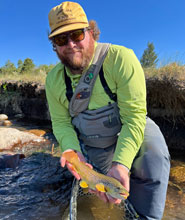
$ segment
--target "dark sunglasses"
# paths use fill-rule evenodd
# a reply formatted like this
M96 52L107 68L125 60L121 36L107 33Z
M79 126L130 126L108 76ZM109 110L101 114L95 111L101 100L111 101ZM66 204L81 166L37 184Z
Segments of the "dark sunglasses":
M81 29L70 32L71 33L57 35L53 37L53 41L56 45L61 46L67 45L68 43L69 37L72 41L77 42L84 40L85 36L85 31L89 29L87 28L83 28L85 29Z

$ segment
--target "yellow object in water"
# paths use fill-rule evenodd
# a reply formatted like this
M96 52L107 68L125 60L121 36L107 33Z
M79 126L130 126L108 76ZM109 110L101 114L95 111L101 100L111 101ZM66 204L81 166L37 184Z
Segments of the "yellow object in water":
M129 195L128 191L123 187L119 181L112 177L107 176L102 174L95 171L89 167L83 162L79 160L78 155L76 152L72 151L68 152L64 152L62 155L71 165L72 163L72 168L80 175L81 179L80 186L83 188L89 188L95 190L97 189L98 191L103 192L115 198L120 199L126 199Z

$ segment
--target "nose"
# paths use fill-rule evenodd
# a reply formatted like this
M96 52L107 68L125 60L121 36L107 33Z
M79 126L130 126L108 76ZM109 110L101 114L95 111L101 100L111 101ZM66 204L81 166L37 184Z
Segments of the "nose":
M68 37L68 41L67 46L72 47L74 47L76 45L74 41L69 38Z

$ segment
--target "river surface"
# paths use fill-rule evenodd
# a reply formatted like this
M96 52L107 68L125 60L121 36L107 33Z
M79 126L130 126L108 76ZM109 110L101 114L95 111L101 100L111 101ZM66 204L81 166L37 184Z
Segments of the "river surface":
M26 184L26 182L21 182L20 174L19 174L18 167L15 172L9 170L1 172L0 169L0 181L6 178L6 174L9 176L6 183L10 190L5 189L4 185L0 185L0 198L4 198L6 193L6 198L5 202L4 209L2 209L3 205L1 202L0 213L0 220L11 219L17 220L28 219L41 219L45 220L50 219L61 220L64 210L61 206L59 207L59 200L55 194L59 189L57 183L52 182L48 183L47 187L41 190L43 194L42 193L42 197L34 195L34 190L30 191L30 194L34 201L29 200L29 203L26 198L24 198L26 202L22 201L22 206L18 208L24 210L21 218L21 212L19 213L20 217L15 217L17 210L16 203L16 199L10 192L12 188L19 184ZM185 153L183 152L177 153L171 152L172 159L172 163L169 183L166 202L165 210L163 220L185 220ZM47 131L46 132L45 136L52 141L56 145L56 141L51 132L50 126L26 121L16 120L12 120L12 127L16 128L20 130L26 130L35 129ZM49 199L45 205L40 205L40 214L42 211L42 217L34 218L29 218L30 212L31 209L34 214L34 210L38 209L38 205L44 198L45 192L51 189L55 191L53 198L57 200L56 202ZM84 204L91 206L91 202L87 202L83 201L79 202L78 209L80 212L81 217L80 220L83 220L83 209L84 211L84 215L87 215L88 206L84 210ZM94 216L99 216L103 209L103 203L98 203L98 209L94 208L95 212ZM39 176L41 176L38 171L39 170L39 166L45 169L42 163L37 167L35 162L33 170L37 170ZM34 177L31 175L32 169L27 166L26 170L24 166L25 171L29 169L29 180ZM56 166L59 166L57 157L50 165L55 167L55 163L56 161ZM56 175L56 172L60 175L60 168L58 167L55 172L54 170L52 175ZM25 197L27 192L28 191L20 190L20 194L25 193ZM36 190L36 194L42 186L38 184L38 190ZM113 217L105 218L104 215L104 219L114 219ZM28 217L26 217L26 210L27 210ZM29 160L26 165L29 166ZM102 218L93 218L99 220ZM63 186L64 192L65 190L65 186ZM57 193L62 193L60 188L60 191ZM39 215L39 211L35 214ZM55 215L51 212L56 212ZM37 184L35 184L36 189L37 188ZM44 212L46 214L44 217ZM108 211L104 212L104 214ZM90 216L88 219L90 220ZM57 153L57 147L56 150Z

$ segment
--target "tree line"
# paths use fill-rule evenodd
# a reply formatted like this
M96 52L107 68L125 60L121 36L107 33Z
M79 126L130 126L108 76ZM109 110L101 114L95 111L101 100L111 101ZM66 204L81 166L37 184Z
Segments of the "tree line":
M38 74L42 72L43 72L47 74L54 66L53 64L47 65L46 64L38 66L38 67L34 64L33 60L29 58L26 58L23 62L20 58L17 63L17 68L9 59L5 64L5 65L0 68L0 74L27 74L31 73L34 74Z
M18 60L17 67L9 60L5 63L5 65L0 68L0 74L17 74L34 73L38 73L43 72L47 74L54 66L55 65L46 65L46 64L36 67L32 59L28 58L27 58L23 61L20 59ZM147 47L144 51L142 56L140 60L141 64L143 68L154 67L156 67L158 60L157 54L155 52L154 44L150 42L148 42Z

